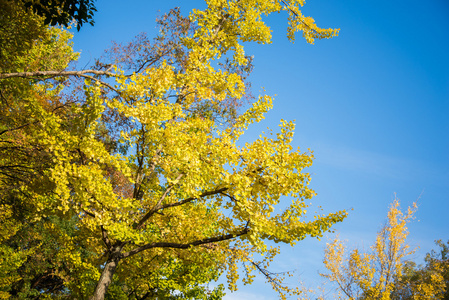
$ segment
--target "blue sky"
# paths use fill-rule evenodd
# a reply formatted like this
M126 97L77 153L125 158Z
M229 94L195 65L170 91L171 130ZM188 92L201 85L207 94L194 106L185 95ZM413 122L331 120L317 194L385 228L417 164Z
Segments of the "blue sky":
M351 244L367 246L372 243L386 216L388 208L396 193L404 208L419 198L416 219L410 226L409 243L421 248L413 258L420 262L426 252L434 248L434 239L448 240L449 218L449 79L449 4L446 0L414 1L370 1L350 0L346 1L316 0L307 2L302 13L314 17L320 27L341 27L340 35L335 39L316 41L315 45L308 45L300 35L294 44L287 41L286 34L286 15L280 14L268 17L267 22L273 29L273 43L269 45L247 45L246 52L254 56L255 69L250 78L255 95L264 88L267 94L276 95L273 108L262 122L250 128L244 139L254 139L267 127L276 128L280 119L296 120L294 146L314 150L315 165L309 170L312 174L312 186L318 194L312 202L323 206L325 212L351 208L349 217L334 228ZM204 7L204 1L136 1L112 1L98 0L94 28L86 25L74 37L74 49L82 52L79 69L92 62L114 41L127 42L140 32L156 34L155 17L175 6L180 6L185 15L192 9ZM289 281L294 286L300 279L311 284L318 279L317 271L322 269L323 250L326 240L309 239L297 244L295 248L285 247L272 271L297 270L295 277ZM277 295L261 280L257 280L254 285L241 287L237 293L227 295L225 299L274 299Z

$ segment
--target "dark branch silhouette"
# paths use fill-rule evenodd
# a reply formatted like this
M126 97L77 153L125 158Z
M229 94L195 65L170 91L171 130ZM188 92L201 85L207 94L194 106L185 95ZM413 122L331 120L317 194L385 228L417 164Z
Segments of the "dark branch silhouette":
M176 243L170 243L164 242L152 243L141 246L130 251L126 252L121 255L121 258L125 258L136 254L148 249L155 248L171 248L186 249L190 247L195 246L223 241L231 239L247 234L251 230L246 227L240 231L236 233L218 236L217 237L207 238L199 240L184 244Z

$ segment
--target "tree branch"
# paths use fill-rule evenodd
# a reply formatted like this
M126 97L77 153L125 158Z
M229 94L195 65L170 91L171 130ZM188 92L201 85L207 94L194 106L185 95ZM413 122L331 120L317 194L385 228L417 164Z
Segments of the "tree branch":
M192 201L198 199L198 197L191 197L189 198L188 198L178 202L164 205L159 208L159 210L162 209L178 206ZM227 188L221 188L216 190L207 192L204 193L199 196L201 198L207 196L218 194L227 190L229 189Z
M83 212L93 218L95 218L95 214L94 213L87 211L89 210L83 209Z
M82 77L90 79L98 82L103 85L120 94L118 90L109 84L101 80L90 75L85 74L103 75L115 77L117 75L109 71L87 70L83 70L81 71L42 71L26 72L6 73L0 74L0 79L15 78L26 78L38 76L51 76L48 78L43 78L46 79L52 78L56 76L66 76L64 77L73 76Z
M216 190L205 192L197 197L192 197L173 203L162 205L158 205L152 208L142 219L136 226L136 228L140 229L143 225L146 220L147 220L158 211L167 208L172 207L179 206L197 199L200 198L211 195L218 194L227 190L229 188L221 188Z
M111 76L115 76L117 75L113 73L108 71L88 70L83 70L81 71L41 71L27 72L5 73L0 74L0 79L4 79L18 77L24 78L36 76L82 76L86 74L103 75Z
M280 280L277 278L276 279L277 276L286 274L289 272L284 272L274 273L264 268L261 264L261 263L254 262L252 259L249 259L249 261L260 273L264 275L266 279L274 285L279 287L283 287L281 284Z
M38 121L31 123L27 123L17 127L16 128L6 129L0 132L0 136L1 135L7 132L12 131L18 130L29 125L38 123Z
M146 221L149 218L157 211L162 208L161 202L162 204L162 202L169 193L171 190L178 182L184 174L180 174L176 179L174 184L173 184L169 186L153 208L141 219L136 228L136 229L140 229Z
M299 18L299 15L292 9L291 9L289 4L284 1L286 0L281 0L281 2L285 5L287 9L297 17ZM301 23L316 33L316 30L310 27L308 24L301 20Z
M109 84L103 81L91 76L87 75L76 75L78 76L90 79L96 81L101 84L116 92L117 94L121 95L121 92Z
M153 243L147 244L122 254L122 259L136 254L148 249L155 248L171 248L186 249L190 247L195 246L223 241L235 238L244 235L248 233L250 229L246 227L237 233L218 236L217 237L207 238L188 243L184 244L174 243L163 243L165 242Z
M104 229L103 225L100 226L102 233L102 237L103 241L105 244L108 250L109 250L113 247L112 246L108 237L108 232Z
M240 201L238 200L233 196L227 194L223 192L221 192L219 193L225 196L229 197L229 199L230 199L236 203Z

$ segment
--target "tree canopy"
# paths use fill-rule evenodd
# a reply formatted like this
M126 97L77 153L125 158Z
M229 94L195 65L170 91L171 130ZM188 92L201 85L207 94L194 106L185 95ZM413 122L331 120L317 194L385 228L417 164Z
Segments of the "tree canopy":
M410 260L405 261L402 268L402 276L398 280L393 291L391 299L396 300L406 300L423 298L430 295L434 299L441 299L445 300L449 299L449 259L448 255L449 251L449 241L446 245L441 240L437 240L435 244L439 247L438 251L433 250L425 256L425 265L419 265L415 262Z
M94 4L95 0L15 0L23 2L26 8L30 8L33 12L40 16L44 17L44 24L69 26L70 22L75 21L78 31L85 23L94 24L93 16L96 11L95 5Z
M244 264L244 283L252 283L254 271L262 273L281 297L300 291L283 286L281 279L266 269L280 250L267 241L292 245L308 236L319 237L347 215L345 211L323 215L307 213L308 202L316 193L309 188L310 176L305 169L312 164L313 155L291 147L294 129L293 122L281 120L277 131L270 130L251 142L243 145L241 137L249 125L261 120L272 105L272 96L261 95L254 100L248 89L247 75L252 70L251 59L244 53L243 42L271 43L271 33L263 18L270 13L284 11L289 15L289 38L293 40L295 31L302 31L307 41L335 36L339 30L317 28L312 18L303 16L299 9L304 1L208 0L206 10L194 10L188 18L175 9L158 19L160 34L153 41L143 34L127 45L114 44L106 57L87 70L70 70L70 63L78 59L70 44L71 34L61 28L44 26L45 19L13 1L2 4L9 10L2 10L0 40L5 41L0 68L1 109L0 132L0 220L2 231L0 254L0 295L27 298L41 296L105 299L183 298L210 299L221 297L222 287L210 291L205 284L225 273L231 290L237 289L238 263ZM250 107L240 113L244 101L250 101Z

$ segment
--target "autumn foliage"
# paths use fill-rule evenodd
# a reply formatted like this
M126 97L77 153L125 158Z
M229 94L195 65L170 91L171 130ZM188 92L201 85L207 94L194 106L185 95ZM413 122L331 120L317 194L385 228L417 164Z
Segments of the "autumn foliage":
M368 249L356 248L349 250L343 241L337 237L332 239L327 245L325 249L323 262L326 269L325 273L320 274L332 288L328 288L324 285L316 289L315 294L311 289L303 288L304 299L318 299L325 300L333 289L332 299L371 299L394 300L406 300L447 299L447 275L449 268L447 260L447 247L439 241L438 243L442 249L440 257L434 252L426 257L427 267L417 267L410 257L417 249L411 248L407 240L409 234L408 224L414 217L417 207L416 202L404 212L400 209L399 200L395 199L389 209L385 224L377 234L375 242Z
M268 241L293 245L308 236L319 237L347 215L344 211L306 218L306 209L315 192L309 188L310 176L305 169L312 164L313 155L291 147L295 125L282 119L277 130L267 132L245 145L240 140L248 126L261 120L272 105L272 97L264 95L254 98L249 93L248 73L252 70L251 59L244 53L243 42L251 41L263 44L272 42L270 30L263 20L270 13L284 11L289 15L289 38L294 40L294 32L301 31L308 42L337 35L338 29L319 29L312 19L301 14L302 1L292 0L279 1L253 0L228 1L208 0L206 10L194 10L189 17L183 17L176 9L159 19L160 35L153 40L141 35L129 45L116 45L89 70L70 70L70 65L78 56L71 48L69 33L61 28L43 26L43 18L13 1L2 2L0 36L2 43L0 78L2 117L0 121L0 220L2 231L0 254L0 295L27 298L40 296L103 299L130 299L182 297L200 299L220 298L222 287L210 291L205 284L226 273L229 290L236 290L239 276L237 265L243 264L246 272L245 283L251 283L254 272L260 272L282 297L300 291L286 287L281 278L268 271L268 264L280 251ZM9 12L16 14L16 18L2 17ZM249 102L249 109L241 108Z

